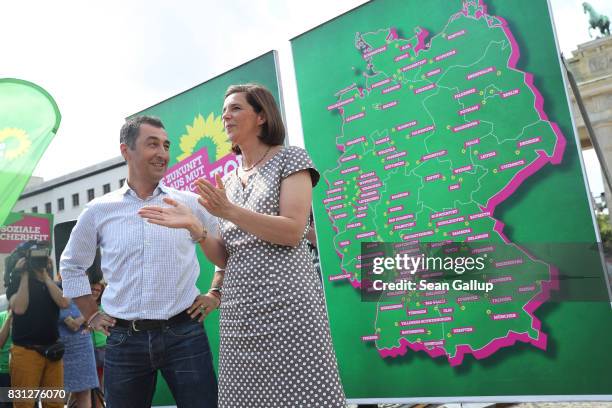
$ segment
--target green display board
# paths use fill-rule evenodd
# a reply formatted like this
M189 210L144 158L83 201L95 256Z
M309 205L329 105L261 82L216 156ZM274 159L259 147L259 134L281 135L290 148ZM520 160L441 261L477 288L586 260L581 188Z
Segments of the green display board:
M175 96L133 115L151 115L159 117L163 122L171 143L169 168L164 178L164 184L182 190L194 190L192 182L201 177L209 178L214 184L214 175L218 173L222 176L237 167L240 158L231 152L231 145L225 133L221 119L221 113L226 89L231 85L255 82L268 88L276 98L278 103L282 106L277 72L276 53L272 51ZM218 312L214 312L205 319L205 326L213 354L214 363L216 368L219 348L218 325ZM207 261L203 254L198 249L198 258L203 269L196 286L203 292L208 291L214 270L213 265ZM163 378L159 375L158 387L154 399L154 405L173 405L174 401Z
M292 45L305 143L323 177L314 194L315 219L333 340L346 396L354 402L572 400L612 398L611 365L612 310L570 112L547 1L524 0L380 0L363 5L292 40ZM376 257L362 251L371 242L383 242L409 253L415 247L426 246L456 260L459 254L480 259L486 268L450 279L433 268L421 268L405 275L416 287L399 287L369 296ZM452 286L455 281L475 283L472 287Z

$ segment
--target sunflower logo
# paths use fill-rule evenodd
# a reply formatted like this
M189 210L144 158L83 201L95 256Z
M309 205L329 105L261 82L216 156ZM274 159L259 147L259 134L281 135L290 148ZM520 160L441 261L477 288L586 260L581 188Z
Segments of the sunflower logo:
M23 129L15 128L5 128L0 131L0 157L8 160L12 160L24 154L29 150L31 143L27 133Z
M179 140L179 147L183 153L176 158L179 162L193 154L195 149L199 142L207 139L216 147L214 161L218 160L231 152L231 145L225 132L221 117L216 117L211 112L206 120L200 113L196 116L191 126L186 125L187 133L181 136Z

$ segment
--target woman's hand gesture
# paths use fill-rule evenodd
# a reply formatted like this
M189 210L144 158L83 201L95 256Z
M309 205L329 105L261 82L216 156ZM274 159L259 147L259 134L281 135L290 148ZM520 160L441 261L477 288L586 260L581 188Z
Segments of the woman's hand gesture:
M221 218L228 219L234 205L228 200L224 186L220 175L216 173L216 186L213 186L208 180L201 178L195 181L196 186L200 196L199 203L211 214Z

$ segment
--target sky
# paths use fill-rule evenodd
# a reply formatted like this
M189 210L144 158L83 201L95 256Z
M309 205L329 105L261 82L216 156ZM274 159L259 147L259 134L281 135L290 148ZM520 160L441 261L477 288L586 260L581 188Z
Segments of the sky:
M310 0L306 2L279 0L235 0L231 2L208 0L187 0L176 2L157 0L109 0L104 2L44 1L25 0L2 2L0 77L13 77L28 80L45 88L55 99L63 115L59 131L33 173L48 180L119 155L118 133L124 118L231 69L272 49L278 50L289 140L291 144L302 145L301 123L289 39L362 4L363 0ZM550 0L556 26L561 51L568 57L578 44L588 41L588 17L582 13L582 0ZM596 157L592 151L585 153L585 162L592 191L598 194L604 190ZM591 4L601 13L612 17L612 3L608 0L590 0Z

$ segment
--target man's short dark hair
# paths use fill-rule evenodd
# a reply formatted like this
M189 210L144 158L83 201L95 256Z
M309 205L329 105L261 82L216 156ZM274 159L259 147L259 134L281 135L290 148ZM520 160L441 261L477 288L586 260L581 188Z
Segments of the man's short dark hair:
M165 128L162 122L159 118L151 116L142 115L132 118L127 119L120 131L120 143L123 143L129 146L130 149L134 150L136 140L139 133L139 129L141 124L147 124L157 128L165 129Z

